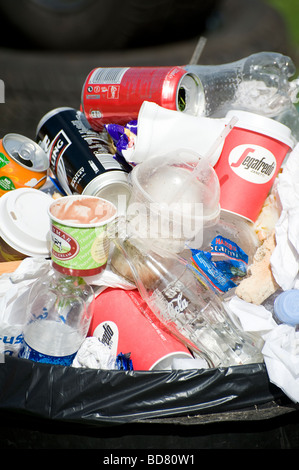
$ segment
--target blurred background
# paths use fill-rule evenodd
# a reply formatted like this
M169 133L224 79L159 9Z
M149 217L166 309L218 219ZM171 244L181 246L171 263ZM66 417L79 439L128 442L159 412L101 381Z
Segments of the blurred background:
M37 124L44 114L56 107L67 106L79 108L81 100L81 90L88 73L94 68L102 66L181 65L189 63L199 38L203 36L207 41L198 62L203 65L213 65L233 62L260 51L272 51L290 56L297 67L299 63L299 30L296 25L299 14L299 0L143 0L108 0L12 0L0 0L0 78L5 84L5 102L0 104L0 127L1 137L10 132L20 133L34 139Z
M290 45L293 56L292 57L298 68L299 41L299 30L298 26L299 22L299 2L296 0L267 0L267 4L278 11L281 15L284 21L287 35Z

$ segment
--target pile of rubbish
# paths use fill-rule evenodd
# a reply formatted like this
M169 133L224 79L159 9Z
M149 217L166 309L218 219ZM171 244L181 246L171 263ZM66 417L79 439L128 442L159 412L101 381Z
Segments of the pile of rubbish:
M299 80L294 78L295 68L291 58L272 52L260 52L233 63L214 66L136 67L97 68L89 74L83 86L81 103L78 109L63 107L51 110L37 122L36 141L14 133L3 136L0 146L0 262L17 262L13 272L4 272L0 278L0 336L2 357L15 356L21 360L49 363L78 368L138 371L206 369L265 363L270 381L282 389L291 400L298 403L299 357L298 353L299 297L299 217L299 115L296 108Z

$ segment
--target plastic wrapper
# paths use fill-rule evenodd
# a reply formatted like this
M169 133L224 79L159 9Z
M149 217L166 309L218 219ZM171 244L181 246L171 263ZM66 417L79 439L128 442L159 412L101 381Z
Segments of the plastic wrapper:
M237 244L228 239L221 236L216 236L211 243L211 250L209 251L198 250L192 249L192 263L198 272L200 278L211 288L215 291L220 293L224 293L237 286L237 281L243 277L246 276L248 264L248 256Z
M112 140L116 154L117 155L125 157L128 155L130 155L134 148L137 134L137 121L135 120L129 122L124 126L117 124L107 124L105 127L109 135Z

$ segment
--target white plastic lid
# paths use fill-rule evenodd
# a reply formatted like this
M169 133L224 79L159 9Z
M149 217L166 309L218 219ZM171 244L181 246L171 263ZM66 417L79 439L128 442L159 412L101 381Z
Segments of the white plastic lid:
M19 188L6 193L0 198L0 235L7 244L11 246L16 250L28 256L41 256L48 257L50 254L50 219L48 215L48 208L53 200L49 195L37 189L31 188Z
M257 114L245 111L237 110L230 110L226 115L226 119L230 119L235 115L238 119L234 127L246 129L255 132L266 135L283 143L287 145L292 149L296 143L292 137L291 129L285 125L273 119Z

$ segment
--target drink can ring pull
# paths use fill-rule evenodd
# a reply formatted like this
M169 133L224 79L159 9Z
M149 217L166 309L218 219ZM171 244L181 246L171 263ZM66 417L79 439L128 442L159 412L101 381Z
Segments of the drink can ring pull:
M21 162L22 162L28 166L32 167L34 165L36 154L35 146L31 143L27 142L22 144L19 148L17 152L19 156Z

